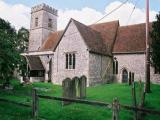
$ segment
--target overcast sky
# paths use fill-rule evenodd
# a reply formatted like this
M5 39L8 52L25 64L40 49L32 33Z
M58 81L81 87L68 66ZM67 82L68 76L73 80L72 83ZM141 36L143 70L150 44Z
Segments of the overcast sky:
M14 26L18 29L23 26L29 29L30 25L30 13L31 7L32 7L38 4L45 3L55 8L59 11L58 24L58 29L64 29L70 18L73 18L87 25L89 24L93 24L94 23L103 16L121 4L121 3L126 0L0 0L0 17L6 20L7 20ZM119 20L120 21L120 25L124 25L140 23L145 22L145 0L129 0L128 2L115 12L107 17L103 20L99 22L104 22L108 21ZM150 0L150 21L156 20L155 19L156 14L160 11L160 0ZM131 18L128 23L128 19L135 5L136 1L139 1L135 9Z

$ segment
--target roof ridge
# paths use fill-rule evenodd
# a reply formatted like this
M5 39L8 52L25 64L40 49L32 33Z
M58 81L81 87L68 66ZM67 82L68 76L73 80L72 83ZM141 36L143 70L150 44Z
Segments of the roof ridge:
M94 24L89 25L85 25L85 24L78 21L72 18L70 19L72 20L90 29L91 29L96 32L100 33L101 32L97 31L91 27L94 26L104 24L114 23L115 22L119 22L119 20L117 20L106 22ZM61 32L65 30L63 29L64 30L59 30L51 33Z
M89 30L91 30L99 34L101 33L95 30L89 26L82 23L72 18L71 18L73 21L79 24L84 26L85 27ZM76 25L76 24L75 23L75 25Z
M133 24L127 25L119 26L120 28L123 27L129 27L142 25L147 24L145 23L135 23L137 24ZM151 24L155 21L151 22L148 23Z
M100 23L92 24L89 25L90 27L96 25L107 24L117 22L119 23L119 20L114 20L112 21L108 21Z

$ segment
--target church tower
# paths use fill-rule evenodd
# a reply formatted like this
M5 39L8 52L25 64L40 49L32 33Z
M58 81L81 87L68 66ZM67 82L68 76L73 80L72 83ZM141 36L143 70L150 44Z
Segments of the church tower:
M48 6L49 5L43 4L39 4L41 5L38 5L34 7L32 7L31 11L31 15L30 32L29 43L29 47L28 51L36 51L40 48L44 41L48 36L51 32L53 32L57 31L57 10Z

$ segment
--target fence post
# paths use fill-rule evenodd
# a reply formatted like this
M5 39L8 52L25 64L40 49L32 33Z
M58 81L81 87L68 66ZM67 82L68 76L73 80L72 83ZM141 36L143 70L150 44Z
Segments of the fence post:
M134 73L132 73L132 85L131 89L132 97L133 106L136 107L137 107L136 93L135 83L133 77L134 79ZM134 120L137 120L138 118L137 114L137 110L135 110Z
M112 120L118 120L119 118L119 113L120 107L118 99L117 98L113 100L112 107Z
M35 119L38 115L38 101L37 90L36 89L32 89L32 115Z

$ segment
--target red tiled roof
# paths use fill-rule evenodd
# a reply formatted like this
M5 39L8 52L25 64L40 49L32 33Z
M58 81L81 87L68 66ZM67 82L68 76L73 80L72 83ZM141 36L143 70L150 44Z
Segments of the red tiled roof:
M102 36L103 42L105 45L106 46L108 47L110 52L112 52L113 46L116 38L117 32L119 25L119 21L110 21L112 22L108 22L96 24L90 26L91 28L99 32L100 32L101 36Z
M77 21L73 20L76 26L79 31L85 42L88 47L89 51L92 52L102 54L108 55L108 51L107 47L104 43L103 39L100 33L97 31Z
M89 51L96 53L104 54L106 55L111 54L111 49L113 45L115 39L116 33L120 22L116 21L104 23L96 24L89 26L87 26L75 20L71 19L75 24L81 35L85 41L85 42L89 49ZM60 41L61 37L62 36L64 31L56 31L58 32L51 33L40 49L40 51L52 50L56 50L55 49L57 45Z
M126 26L123 26L119 27L119 28L116 40L114 46L113 52L116 53L125 53L140 52L144 52L146 47L145 42L146 36L145 38L146 34L145 27L145 23L140 24ZM150 31L151 29L151 22L150 24ZM151 42L151 37L150 40Z
M54 49L58 43L63 33L63 31L59 31L51 33L45 41L42 46L39 50L40 51L54 50Z
M62 37L70 22L73 21L78 29L86 44L89 49L89 51L96 53L104 54L109 55L113 52L114 53L116 53L143 52L145 51L145 24L140 24L125 26L119 26L119 21L115 21L103 23L95 24L88 26L85 25L75 20L71 19L66 28L64 31L58 31L50 34L49 36L40 49L40 51L52 50L54 51L59 43L61 38ZM151 28L151 23L150 25L150 30Z

